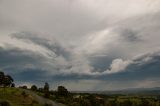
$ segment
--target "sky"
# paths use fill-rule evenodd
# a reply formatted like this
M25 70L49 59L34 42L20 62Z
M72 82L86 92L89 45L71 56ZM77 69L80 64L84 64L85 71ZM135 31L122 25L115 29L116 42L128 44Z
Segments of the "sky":
M30 86L35 84L41 88L45 82L49 83L51 89L55 89L60 85L64 85L67 89L75 91L93 91L116 90L131 88L143 88L158 87L160 82L160 24L160 0L0 0L0 70L2 70L13 77L17 86L22 85Z

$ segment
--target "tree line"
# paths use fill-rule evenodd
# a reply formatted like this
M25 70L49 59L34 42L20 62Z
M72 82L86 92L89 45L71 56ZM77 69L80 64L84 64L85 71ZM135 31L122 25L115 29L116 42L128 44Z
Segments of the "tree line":
M45 98L50 98L50 95L56 95L58 97L67 97L69 94L68 90L63 86L59 86L58 85L57 90L54 91L49 89L49 85L47 82L45 83L43 88L39 88L35 85L32 85L30 89L30 90L43 93Z

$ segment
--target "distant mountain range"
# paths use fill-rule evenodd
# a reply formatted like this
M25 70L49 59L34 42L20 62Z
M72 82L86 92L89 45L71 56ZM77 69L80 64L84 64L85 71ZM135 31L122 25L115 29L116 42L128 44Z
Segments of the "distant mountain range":
M121 90L123 91L155 91L158 90L156 91L160 90L160 87L154 87L152 88L131 88Z
M136 94L144 95L142 94L149 95L160 95L160 87L155 87L151 88L130 88L121 90L113 91L104 91L100 93L107 94L123 94L121 95L125 94L123 95L130 94L134 94L138 95Z
M155 87L151 88L130 88L119 90L118 90L110 91L112 90L108 91L74 91L72 92L81 93L92 93L101 94L112 95L116 95L120 94L121 95L136 94L137 96L137 94L144 95L142 94L149 95L160 95L160 87Z

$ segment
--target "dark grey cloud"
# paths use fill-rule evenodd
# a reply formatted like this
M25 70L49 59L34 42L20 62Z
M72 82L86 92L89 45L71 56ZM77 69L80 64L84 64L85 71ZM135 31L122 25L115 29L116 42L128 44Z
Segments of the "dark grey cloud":
M115 78L113 79L118 80L139 80L150 79L159 78L160 72L159 70L160 66L160 52L158 51L154 52L150 52L145 54L143 54L134 58L130 64L126 67L124 72L122 71L123 72L119 74L115 74Z
M139 82L150 79L156 79L157 82L159 79L160 71L158 70L160 67L160 54L158 51L144 54L140 55L136 57L132 60L133 62L128 65L125 69L126 70L118 73L112 74L91 75L74 73L66 74L64 74L60 73L55 75L53 73L51 76L50 71L46 70L48 69L45 70L41 67L42 63L44 67L44 63L40 61L45 61L45 58L42 56L38 56L38 54L30 51L25 51L15 48L5 49L1 47L0 51L1 61L0 61L2 69L9 74L13 75L14 79L18 81L20 80L26 82L30 82L34 83L33 80L38 84L47 81L51 83L53 80L56 85L59 82L63 83L62 82L64 81L69 82L75 80L73 81L89 80L93 80L105 82L104 81L112 82L119 81L119 83L125 83L126 80L131 82L135 82L137 81ZM36 66L35 68L27 66L24 69L23 65L24 66L27 64L32 64ZM16 67L12 67L12 66L16 66ZM18 65L19 67L18 69L17 67Z
M96 56L91 56L89 57L90 65L94 67L94 71L102 71L102 72L108 68L112 62L113 60L117 58L116 56L112 56L106 55L107 56L103 55L98 55Z
M46 70L44 71L40 69L23 69L25 70L21 70L21 72L17 73L12 73L12 75L16 82L18 81L25 82L32 82L30 81L37 82L45 82L49 81L50 77L49 79L48 76L44 75L46 74ZM13 70L14 71L12 67L10 70Z
M42 61L45 61L45 57L41 55L38 53L30 51L24 50L18 49L20 48L8 47L6 48L0 47L0 69L4 71L5 73L10 74L12 75L15 80L16 81L20 81L18 80L25 81L30 81L40 79L44 79L43 76L45 76L46 70L43 70L43 65L41 68Z
M120 1L114 0L102 0L98 1L94 0L78 0L74 1L66 0L16 0L12 1L6 0L0 0L0 68L6 72L13 75L16 80L20 80L23 82L17 82L20 83L27 82L32 83L36 82L37 84L44 80L55 83L55 85L64 84L71 89L78 89L80 88L89 90L90 89L98 89L99 85L102 89L123 88L121 87L139 86L140 81L147 86L155 86L159 81L159 53L160 15L160 0L124 0ZM150 83L154 81L154 85ZM6 46L7 43L10 46Z
M116 69L115 73L116 72L118 72L122 70L127 70L126 67L127 67L131 64L137 62L149 61L148 58L150 59L151 57L146 58L146 55L149 56L146 54L141 56L138 58L134 60L127 61L119 59L115 59L119 57L115 57L101 56L103 57L97 55L97 57L95 56L85 57L89 59L90 63L87 65L89 65L94 68L91 70L89 70L90 75L94 75L94 77L99 74L103 76L103 72L104 73L110 70L111 71ZM20 33L16 33L12 34L12 37L18 39L22 40L26 42L30 42L38 45L48 49L55 53L57 57L60 56L65 59L68 58L65 56L67 56L66 54L72 55L72 52L70 51L65 50L61 45L56 42L51 42L51 40L43 39L45 38L35 37L35 36L32 32L32 34L28 32L22 32ZM62 68L58 66L54 67L55 69L59 71L66 70L69 76L70 75L75 74L75 75L79 75L76 71L76 69L77 67L81 67L82 64L81 63L77 66L77 65L73 66L74 63L70 62L75 58L70 58L68 62L70 64L64 65L66 67ZM54 64L56 61L57 60L53 60L51 64ZM114 63L114 60L118 61L118 63ZM85 73L81 72L83 73L81 74L85 76ZM115 66L118 65L120 64L123 66ZM134 67L139 66L139 64L138 64ZM81 61L79 62L85 62L83 61L85 60ZM75 70L71 71L73 67L73 69ZM119 78L121 77L118 74ZM108 69L107 71L104 69ZM48 61L47 58L46 60ZM98 74L95 73L97 72ZM81 77L84 78L86 77ZM34 57L36 57L35 55ZM44 60L43 58L42 60ZM60 62L59 64L61 64ZM76 66L76 68L74 67ZM63 55L64 54L66 55ZM125 68L122 68L123 67ZM91 77L92 79L92 76Z
M54 38L50 40L50 39L43 38L41 37L36 37L39 36L35 33L27 32L18 32L20 33L15 33L10 36L13 38L14 38L28 42L33 43L37 45L39 45L53 52L58 56L62 55L64 57L67 59L68 59L70 55L70 51L67 51L66 48L65 48L58 42Z
M120 30L120 31L116 33L119 33L121 36L123 41L124 40L125 40L129 42L133 42L131 43L138 41L136 42L141 41L142 41L140 37L138 32L128 29L120 29ZM117 29L114 31L119 30L119 29L118 29Z
M42 60L44 59L43 56L40 55L34 52L25 50L22 50L18 48L11 48L13 47L6 48L0 47L0 59L1 57L0 62L1 63L0 66L2 67L6 65L10 66L19 65L24 65L28 63L37 63L37 62Z
M97 87L93 89L100 89L101 91L101 86L103 90L104 89L108 89L109 88L111 90L116 89L120 89L128 87L150 87L157 86L157 83L158 85L160 78L159 80L160 71L158 70L160 67L160 57L159 52L156 52L152 53L147 53L140 56L136 57L136 59L132 59L133 63L129 64L124 71L118 73L112 74L104 74L95 76L91 75L80 75L76 74L64 75L60 75L52 76L51 80L57 80L58 82L65 81L69 83L74 83L72 82L74 79L75 84L80 82L83 81L87 81L89 85L90 84L94 82L95 87ZM152 57L152 59L149 59L147 58ZM96 83L97 80L100 83ZM103 85L103 88L102 86ZM118 86L115 86L116 85Z

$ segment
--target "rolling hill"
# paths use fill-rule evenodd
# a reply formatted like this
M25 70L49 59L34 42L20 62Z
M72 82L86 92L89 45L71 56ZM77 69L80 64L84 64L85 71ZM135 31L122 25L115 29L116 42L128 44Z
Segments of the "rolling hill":
M61 104L53 102L53 101L46 99L38 95L34 92L28 90L17 88L0 88L0 103L4 103L9 104L12 106L62 106ZM9 105L4 105L7 106Z

